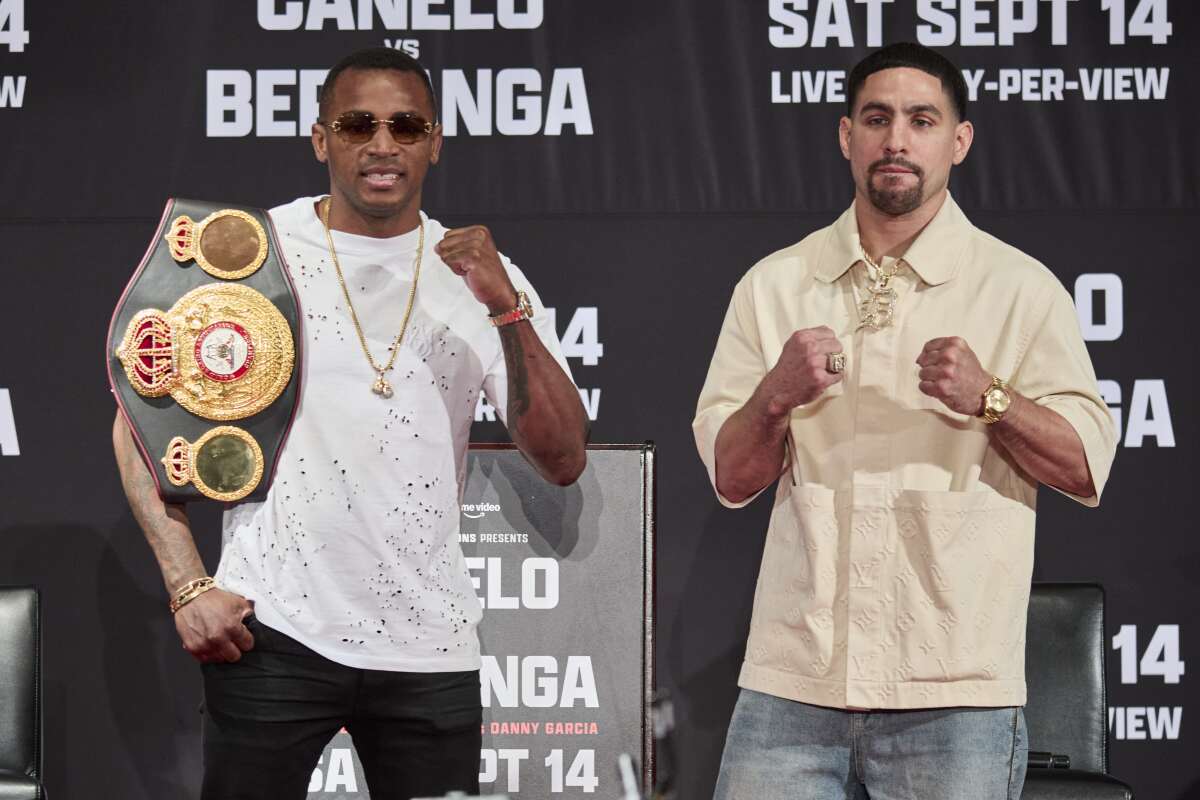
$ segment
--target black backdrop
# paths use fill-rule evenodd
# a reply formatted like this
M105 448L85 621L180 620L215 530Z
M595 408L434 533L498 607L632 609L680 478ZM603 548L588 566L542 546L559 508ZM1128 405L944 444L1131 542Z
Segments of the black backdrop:
M1099 580L1108 588L1113 771L1150 799L1200 796L1190 716L1200 699L1189 674L1200 554L1194 523L1196 349L1191 292L1198 191L1197 5L1183 0L730 0L700 4L683 0L261 0L257 2L0 3L0 137L5 190L0 196L0 343L0 583L36 583L45 591L46 755L49 789L58 797L195 797L198 772L198 673L178 647L157 569L122 499L109 444L111 415L101 351L109 314L171 194L270 206L327 185L301 134L308 128L319 71L353 48L386 43L416 51L430 69L454 132L427 187L426 209L447 224L486 223L555 309L578 382L595 410L594 442L655 440L659 445L658 683L676 696L685 799L710 792L732 703L770 501L731 513L715 504L692 444L689 421L731 287L752 262L832 220L849 202L852 189L835 141L841 75L878 42L917 38L942 46L978 84L975 146L951 187L975 223L1046 262L1076 295L1097 373L1122 428L1123 443L1101 508L1089 512L1047 491L1040 506L1036 578ZM217 518L211 509L193 515L209 565L217 561ZM502 439L497 423L481 423L477 440Z

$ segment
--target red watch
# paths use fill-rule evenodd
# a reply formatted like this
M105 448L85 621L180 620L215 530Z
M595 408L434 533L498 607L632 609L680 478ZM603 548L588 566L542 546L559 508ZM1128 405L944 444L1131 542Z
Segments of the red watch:
M496 327L500 327L524 320L531 319L534 315L534 310L525 292L517 291L517 304L515 308L489 317L491 324Z

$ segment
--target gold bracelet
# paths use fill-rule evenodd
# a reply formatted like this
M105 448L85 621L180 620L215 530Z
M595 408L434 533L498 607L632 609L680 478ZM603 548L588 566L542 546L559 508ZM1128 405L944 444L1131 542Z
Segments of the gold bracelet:
M174 614L185 605L204 593L217 587L212 577L206 576L189 582L179 589L169 604L170 612Z

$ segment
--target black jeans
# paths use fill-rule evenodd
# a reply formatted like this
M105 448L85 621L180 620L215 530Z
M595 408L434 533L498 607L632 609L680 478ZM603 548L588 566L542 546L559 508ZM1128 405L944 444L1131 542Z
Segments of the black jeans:
M478 672L410 673L357 669L337 664L251 617L246 620L256 643L237 663L203 664L205 700L203 800L304 800L310 776L326 744L344 726L352 736L373 800L408 800L413 797L437 797L456 790L477 795L482 715Z

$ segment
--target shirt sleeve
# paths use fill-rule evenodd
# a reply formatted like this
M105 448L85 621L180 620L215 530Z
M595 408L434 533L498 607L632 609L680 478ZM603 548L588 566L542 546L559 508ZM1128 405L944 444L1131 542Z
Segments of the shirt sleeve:
M726 507L737 508L747 505L767 487L740 502L733 502L722 496L716 488L716 466L715 447L718 434L726 421L747 402L767 372L748 277L736 286L722 326L706 379L700 394L692 426L697 447L719 502Z
M1112 416L1100 395L1094 370L1080 331L1077 313L1065 288L1056 281L1047 312L1039 329L1034 332L1021 363L1010 382L1014 389L1044 407L1052 409L1066 419L1081 439L1095 490L1091 497L1083 497L1052 487L1057 491L1087 506L1098 506L1116 452L1117 432Z
M515 288L526 293L534 312L533 317L530 321L539 339L570 380L574 383L570 369L562 352L560 342L556 333L554 317L547 312L539 296L522 272L502 254L501 259ZM490 404L494 407L502 422L507 425L507 410L508 390L507 369L503 348L498 346L496 355L484 375L483 390Z

